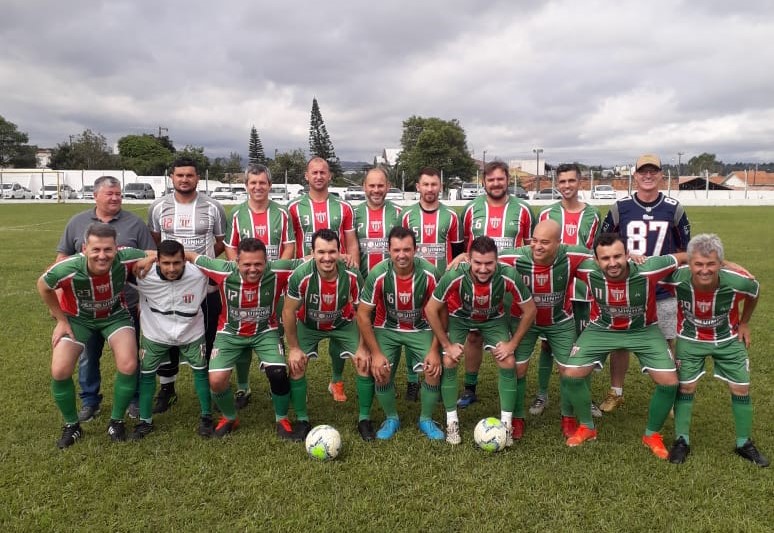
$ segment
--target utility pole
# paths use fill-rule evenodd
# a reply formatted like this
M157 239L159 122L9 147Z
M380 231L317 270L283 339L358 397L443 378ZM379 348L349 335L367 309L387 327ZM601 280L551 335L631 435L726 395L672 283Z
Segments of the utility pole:
M678 158L678 170L677 174L678 182L679 184L679 180L681 173L681 158L685 153L686 152L679 151L677 152Z
M539 190L540 181L539 174L539 165L540 155L544 150L541 148L534 148L532 152L536 154L536 169L535 176L536 178L535 187L536 194Z

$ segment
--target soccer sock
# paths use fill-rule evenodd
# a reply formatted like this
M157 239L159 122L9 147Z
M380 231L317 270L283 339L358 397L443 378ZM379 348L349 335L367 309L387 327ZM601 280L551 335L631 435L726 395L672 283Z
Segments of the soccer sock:
M455 408L454 410L448 411L446 413L446 417L447 425L452 424L450 423L458 422L458 414Z
M478 372L468 372L466 371L464 375L464 387L475 391L477 383L478 377Z
M623 394L623 387L611 387L611 390L618 396L622 396Z
M307 380L305 375L298 379L290 378L290 392L292 404L298 420L304 421L308 421L309 419L307 411Z
M78 417L76 405L75 388L72 377L61 380L51 379L51 391L56 404L62 414L66 424L73 424L78 423Z
M125 412L135 392L137 384L137 377L135 373L130 374L126 374L116 371L115 376L113 406L111 414L111 419L118 420L123 420Z
M694 393L679 393L678 391L674 407L674 413L675 433L677 438L683 437L687 445L690 444L689 432L691 423Z
M200 404L201 416L210 415L212 411L211 402L212 401L210 393L207 368L193 370L194 386L195 391Z
M346 360L338 355L332 355L331 359L332 363L332 373L331 382L335 383L343 380L343 376Z
M224 417L229 420L235 420L237 417L233 393L230 384L224 391L220 392L211 391L212 396Z
M167 385L171 384L174 386L175 381L177 380L177 374L176 374L172 376L159 376L159 381L160 385Z
M440 385L428 385L426 381L422 383L422 392L420 400L420 421L428 420L432 419L432 414L435 407L441 394L441 389Z
M358 421L370 420L370 412L373 402L375 387L375 379L371 376L364 376L356 375L356 388L358 397L359 415Z
M656 385L655 389L651 397L645 434L647 436L660 431L667 417L675 402L678 385L673 385L669 386L663 385Z
M441 395L444 407L446 412L456 410L456 403L458 398L457 381L457 367L453 368L444 368L442 373L440 389L441 389Z
M567 390L567 383L565 379L560 379L560 412L561 416L574 417L574 412L572 403L570 400L570 394Z
M541 346L541 349L539 357L538 372L538 388L537 395L545 397L547 394L552 371L553 361L550 345L548 346Z
M561 378L565 383L565 389L576 417L579 423L584 425L591 429L595 428L591 411L591 396L588 384L585 378L577 378L563 377Z
M235 365L237 388L239 390L247 391L249 388L249 377L250 367L252 360L252 353L247 357L239 357L236 362Z
M736 440L736 447L742 447L750 437L752 425L752 406L749 394L744 396L732 395L732 412L735 424Z
M275 421L278 421L284 418L288 418L288 413L291 400L291 391L284 394L277 394L272 391L271 396L275 412Z
M153 399L156 387L156 372L140 374L139 395L139 401L140 419L147 422L152 422L152 411Z
M394 383L391 381L384 385L375 385L375 393L379 403L385 414L386 418L398 418L398 414L396 404L396 399Z
M521 378L515 377L515 369L514 369L515 385L513 393L513 403L510 404L515 418L525 418L525 405L526 383L526 376ZM501 383L503 378L503 369L500 369L500 377ZM501 400L501 410L509 410L503 408L509 405L503 405Z

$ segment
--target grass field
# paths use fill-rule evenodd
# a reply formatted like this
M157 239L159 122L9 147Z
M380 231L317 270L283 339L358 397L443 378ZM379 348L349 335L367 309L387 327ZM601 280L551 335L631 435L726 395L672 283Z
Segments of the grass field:
M0 205L0 273L2 325L0 368L3 412L0 454L0 527L4 531L179 531L183 530L340 531L771 531L774 523L774 469L759 469L732 454L734 438L729 395L724 384L705 375L697 394L692 432L692 456L680 467L655 459L640 443L652 383L632 364L627 381L625 407L601 420L599 441L569 450L560 437L556 373L551 380L551 403L542 417L528 417L525 440L503 453L489 457L472 446L472 427L481 417L498 413L496 379L491 360L484 365L479 388L481 401L461 413L464 444L455 448L423 439L415 426L419 405L399 403L403 427L393 442L365 443L357 437L354 374L350 367L345 378L350 402L335 405L325 391L330 366L324 358L311 365L309 404L313 423L329 423L340 429L345 445L340 460L322 465L308 459L301 445L279 441L275 436L267 383L261 373L252 372L253 402L241 413L242 427L228 439L205 441L195 435L198 413L189 370L184 366L179 387L180 401L170 412L154 417L157 431L139 443L110 444L106 432L110 401L107 393L101 417L84 425L86 438L64 452L56 449L62 419L50 395L49 376L51 321L35 289L35 280L54 257L56 243L69 216L85 205L25 205ZM763 453L774 457L774 360L774 299L771 295L774 208L689 208L693 233L715 231L724 239L728 258L747 266L762 282L762 297L753 320L752 391L755 413L753 436ZM103 357L104 391L112 391L112 361ZM601 398L607 385L607 372L594 379L594 398ZM535 391L535 364L528 380L528 399ZM673 441L672 420L664 430L666 442ZM404 371L400 371L398 390L404 393ZM375 405L373 416L378 424L383 417ZM144 218L144 206L131 206ZM435 419L443 420L440 406Z

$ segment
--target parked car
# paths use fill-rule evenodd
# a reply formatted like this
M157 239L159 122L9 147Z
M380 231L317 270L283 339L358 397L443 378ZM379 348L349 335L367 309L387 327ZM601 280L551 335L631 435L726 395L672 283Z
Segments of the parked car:
M269 199L280 202L284 202L288 200L288 196L287 191L284 185L275 185L270 188L269 195Z
M386 195L386 200L397 201L404 201L404 196L403 192L398 188L390 188Z
M22 191L20 200L21 199L35 199L38 197L29 189L25 187L22 187L21 191Z
M535 200L548 200L561 199L562 197L560 193L556 189L550 188L545 188L547 189L542 189L537 192L534 197Z
M243 202L248 199L248 195L247 191L245 187L240 185L235 185L237 186L232 186L233 199L239 202Z
M609 199L616 200L616 193L614 188L610 185L598 185L593 188L591 196L592 199Z
M366 199L363 187L361 186L351 186L346 189L344 199L347 201L358 201Z
M510 186L508 190L509 194L525 200L529 199L529 195L525 189L519 186L513 187L515 186Z
M461 187L460 194L460 199L467 200L473 199L480 195L484 193L483 189L478 185L474 183L463 183Z
M136 182L134 183L129 183L125 185L123 193L124 198L131 199L155 199L155 192L150 183Z
M94 198L94 186L92 185L85 185L82 190L81 195L82 199L88 199L93 200Z
M55 200L62 199L72 199L77 198L77 193L72 187L66 184L60 184L58 187L55 183L54 185L44 185L40 190L39 195L41 199L51 199Z
M2 183L2 199L23 199L23 188L17 181L12 183Z
M213 191L210 196L216 200L234 200L234 195L231 186L217 186Z

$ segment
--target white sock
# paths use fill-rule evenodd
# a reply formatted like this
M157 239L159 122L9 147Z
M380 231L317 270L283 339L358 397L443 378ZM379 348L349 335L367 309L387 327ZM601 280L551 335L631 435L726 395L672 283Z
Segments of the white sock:
M618 396L622 396L623 394L623 388L621 387L611 387L611 390Z
M452 410L454 411L447 411L446 414L447 425L453 422L458 422L458 415L457 410Z
M171 377L159 376L159 379L160 385L163 385L175 382L177 378L177 374Z
M512 412L501 411L501 422L509 428L512 424Z

